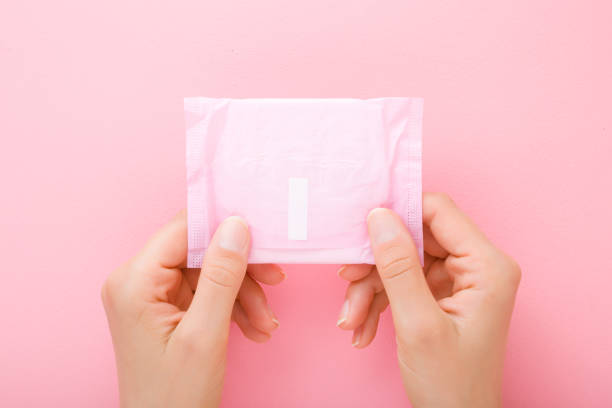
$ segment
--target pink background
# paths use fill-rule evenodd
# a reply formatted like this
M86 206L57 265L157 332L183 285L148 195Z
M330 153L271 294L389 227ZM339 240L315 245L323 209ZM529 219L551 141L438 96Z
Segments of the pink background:
M141 246L147 236L185 205L183 96L363 97L403 95L425 97L424 188L449 192L499 245L515 256L525 270L509 341L504 389L506 406L612 406L612 328L611 183L612 3L608 1L519 0L515 1L282 1L106 1L87 4L78 0L38 1L21 0L0 5L0 186L0 250L2 254L2 294L0 298L0 406L114 406L118 401L113 353L98 292L106 275ZM268 345L252 345L236 331L232 334L224 407L361 406L399 407L407 405L395 361L390 315L386 313L376 342L364 352L350 348L350 335L334 327L346 285L335 276L335 266L317 267L289 267L287 283L267 291L282 325Z

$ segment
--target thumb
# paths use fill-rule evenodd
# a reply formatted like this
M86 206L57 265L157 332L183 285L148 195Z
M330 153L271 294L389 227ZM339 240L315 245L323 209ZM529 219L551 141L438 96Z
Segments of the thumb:
M423 324L439 317L440 310L433 296L430 291L423 273L418 252L408 231L397 214L385 208L376 208L369 213L367 220L372 249L378 271L389 299L395 327L399 335L421 329Z
M215 344L219 341L225 341L228 335L232 312L235 300L245 275L250 244L250 234L246 223L241 217L233 216L224 220L215 233L206 252L194 297L189 308L181 321L178 329L184 330L188 333L195 333L199 341L203 341L207 344Z

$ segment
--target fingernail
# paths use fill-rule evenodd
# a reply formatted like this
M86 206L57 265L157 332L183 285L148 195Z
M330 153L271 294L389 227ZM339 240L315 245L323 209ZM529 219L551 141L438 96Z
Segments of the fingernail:
M369 214L367 218L367 222L370 236L373 244L378 245L390 241L399 235L401 230L397 219L390 210L383 208L374 208Z
M342 307L340 314L340 316L337 322L337 326L341 326L347 319L349 311L349 301L350 300L346 299Z
M275 325L276 326L275 328L279 327L280 323L273 312L269 304L266 305L269 316L271 320Z
M241 218L233 215L222 222L217 232L219 235L219 246L225 249L236 252L242 252L246 247L248 240L248 227L245 221Z
M342 272L343 271L346 269L346 265L344 265L340 267L337 271L337 274L339 277Z
M352 341L352 345L353 347L357 347L359 344L361 338L362 332L361 328L355 330Z

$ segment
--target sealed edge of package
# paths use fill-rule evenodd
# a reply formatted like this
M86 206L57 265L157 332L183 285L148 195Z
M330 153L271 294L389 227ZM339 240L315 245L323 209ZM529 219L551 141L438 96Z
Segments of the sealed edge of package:
M423 99L410 97L359 99L245 99L191 97L185 99L188 239L188 268L201 267L205 251L218 224L228 215L242 215L250 226L253 237L249 263L349 264L366 263L373 264L374 260L367 236L366 214L375 207L388 207L398 214L410 232L423 264L422 195L422 133ZM341 202L347 195L362 198L356 202ZM344 146L349 153L359 153L357 158L343 156ZM379 182L372 182L376 175L381 175ZM349 194L356 189L358 194ZM372 162L366 158L371 154Z

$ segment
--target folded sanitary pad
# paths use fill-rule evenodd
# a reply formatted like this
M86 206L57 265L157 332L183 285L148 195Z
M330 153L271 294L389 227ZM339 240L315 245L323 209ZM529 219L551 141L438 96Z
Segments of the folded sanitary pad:
M366 217L370 210L377 207L387 207L398 213L408 228L422 256L421 140L423 100L418 98L336 99L236 99L195 97L184 99L187 135L188 227L188 267L200 267L206 249L215 230L222 220L231 215L240 215L248 222L252 236L252 241L249 263L374 263L367 232Z

